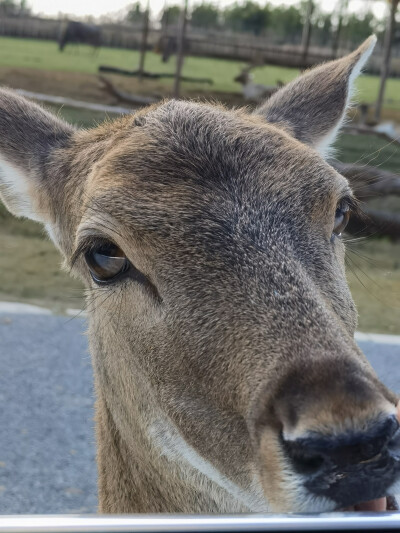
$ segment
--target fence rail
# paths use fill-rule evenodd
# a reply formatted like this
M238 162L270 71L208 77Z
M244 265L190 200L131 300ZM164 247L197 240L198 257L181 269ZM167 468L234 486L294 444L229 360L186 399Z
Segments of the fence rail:
M186 53L196 56L205 56L226 59L238 59L247 62L254 62L301 68L308 68L314 64L333 59L331 47L319 47L311 46L305 58L301 45L281 45L273 44L265 37L246 34L211 31L202 31L191 28L188 32L185 44ZM44 39L57 41L65 21L35 17L1 17L0 22L0 35L16 37ZM103 45L131 49L139 49L142 38L142 28L137 25L133 26L124 24L102 24L101 28ZM148 49L154 49L159 45L161 37L169 39L176 39L176 28L170 27L166 33L162 33L161 29L150 29L148 37ZM372 73L379 73L381 64L380 50L379 47L369 63L368 71ZM396 47L393 51L392 68L392 75L400 76L400 52ZM338 56L348 53L348 49L338 50Z

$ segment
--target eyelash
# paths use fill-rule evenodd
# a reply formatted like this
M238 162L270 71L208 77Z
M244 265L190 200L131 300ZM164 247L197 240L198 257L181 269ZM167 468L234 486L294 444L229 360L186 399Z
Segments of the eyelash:
M113 287L118 283L129 280L141 285L148 290L158 303L162 303L162 299L154 283L144 274L135 267L127 258L120 248L111 241L105 238L102 237L93 239L92 238L82 241L75 252L71 262L73 266L80 257L84 257L91 276L93 281L96 285ZM120 260L121 268L115 275L111 275L107 279L107 257L121 259L125 258L124 265ZM105 278L101 280L102 268L105 268ZM107 248L110 253L113 248L116 254L107 254ZM99 271L95 272L97 267L99 267ZM96 254L98 263L96 265Z
M335 224L338 211L342 213L343 217L342 225L342 229L340 222L337 227L335 225L331 237L331 242L333 242L337 239L341 239L342 233L345 229L352 215L359 212L359 207L356 199L352 197L346 196L339 201L336 208L335 215ZM335 230L336 228L340 228L336 231Z

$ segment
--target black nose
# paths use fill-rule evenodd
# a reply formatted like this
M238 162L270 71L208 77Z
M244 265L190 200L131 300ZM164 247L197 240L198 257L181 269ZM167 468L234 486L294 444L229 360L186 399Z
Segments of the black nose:
M372 424L364 431L357 432L353 431L338 435L327 436L312 432L305 437L294 440L285 440L282 436L282 444L293 467L298 473L303 475L305 487L312 493L328 497L337 502L339 506L347 506L385 496L388 488L400 476L400 434L399 423L394 415L385 419L381 419Z

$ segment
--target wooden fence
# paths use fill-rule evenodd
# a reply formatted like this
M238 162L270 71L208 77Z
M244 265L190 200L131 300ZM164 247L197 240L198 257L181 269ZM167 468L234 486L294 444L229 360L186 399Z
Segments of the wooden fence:
M192 28L188 31L185 45L186 51L190 55L242 60L246 62L252 62L302 68L306 68L320 62L332 59L332 48L310 47L306 58L300 45L281 45L271 44L267 37L256 36L249 34L237 34L214 31L201 32ZM7 36L53 40L57 41L65 21L35 17L2 17L0 21L0 35ZM142 28L137 26L118 24L103 24L101 26L103 46L133 49L139 49L142 37ZM379 45L368 65L368 71L372 73L379 73L381 64ZM148 36L148 44L149 50L155 48L159 42L162 34L160 29L151 29ZM400 76L400 50L393 49L392 74ZM176 36L177 29L169 26L167 34L162 35L173 40ZM344 55L350 50L338 50L338 56Z
M4 17L0 19L0 35L16 37L44 39L58 41L61 32L66 21L62 20L48 19L44 19L37 17L21 18L23 17ZM139 47L141 40L142 31L141 27L115 24L105 24L100 26L102 33L102 42L104 46L116 47L134 49ZM149 43L155 43L159 32L151 32L149 39Z

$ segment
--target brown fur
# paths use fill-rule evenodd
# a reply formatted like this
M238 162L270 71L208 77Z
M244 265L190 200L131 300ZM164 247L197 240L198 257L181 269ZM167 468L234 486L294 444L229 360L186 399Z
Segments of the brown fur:
M313 149L344 117L350 74L371 44L371 40L349 57L313 70L278 93L254 114L200 103L168 101L89 131L76 131L9 91L0 91L0 153L5 163L0 189L10 210L24 216L27 203L36 218L42 219L73 272L82 279L88 288L89 338L95 376L100 512L235 512L263 510L320 510L333 508L325 499L310 499L280 446L281 429L301 435L316 430L328 435L367 427L376 417L393 412L396 398L380 383L352 338L358 317L345 280L343 242L331 236L336 207L344 195L351 195L348 184ZM149 282L138 284L128 278L114 285L97 287L91 279L83 254L95 237L105 237L119 246Z

